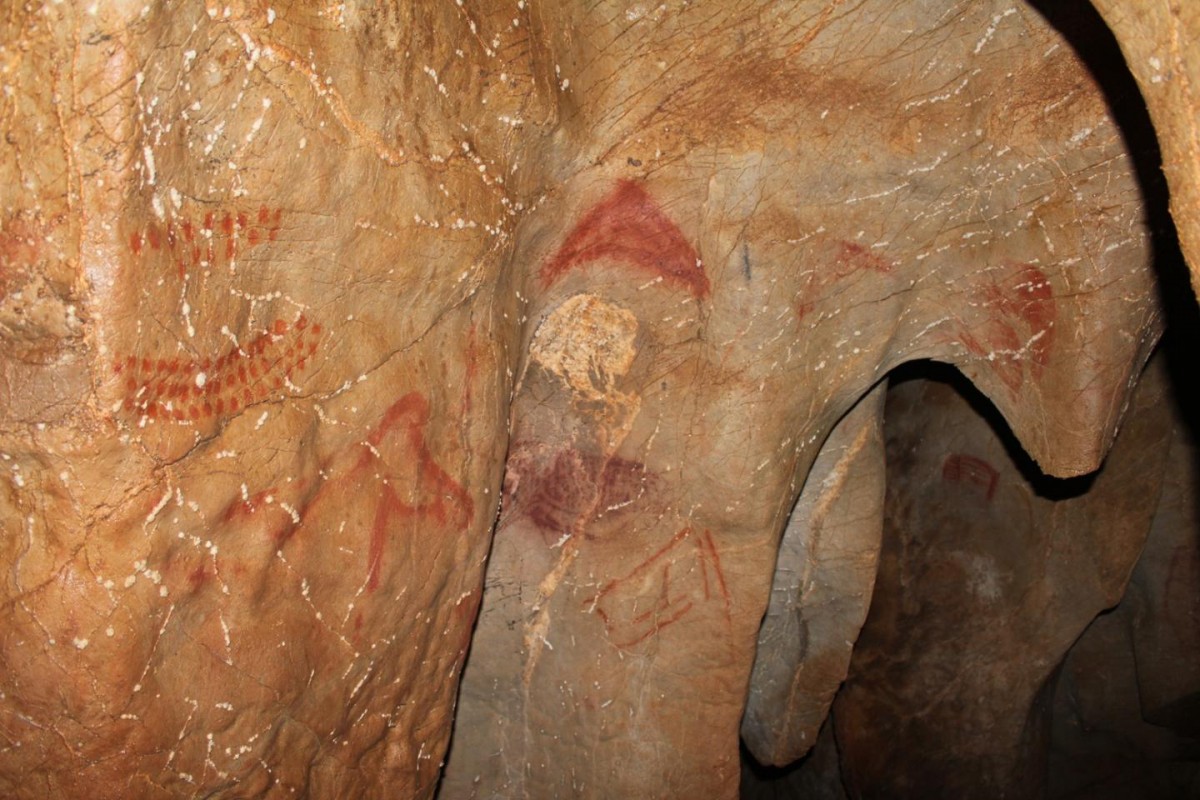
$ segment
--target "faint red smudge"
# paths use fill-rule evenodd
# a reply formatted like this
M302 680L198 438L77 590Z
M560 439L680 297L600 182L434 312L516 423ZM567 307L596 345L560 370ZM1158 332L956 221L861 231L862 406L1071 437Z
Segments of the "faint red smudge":
M429 405L427 399L414 391L397 400L386 412L362 448L358 463L352 472L352 484L360 483L359 478L378 470L382 451L401 450L415 459L415 482L399 481L395 470L391 471L391 477L379 486L370 538L366 589L373 592L378 586L385 542L393 532L397 532L404 523L413 518L428 520L441 527L448 525L466 526L473 515L473 503L468 493L434 460L425 438L425 430L429 420ZM421 499L417 504L406 502L397 491L398 483Z
M710 293L710 283L701 266L699 255L674 223L640 185L623 179L610 194L584 214L556 252L541 268L540 277L543 287L547 289L572 269L602 259L618 261L655 276L702 299Z
M131 354L118 357L113 364L113 373L121 378L123 390L122 411L128 415L151 422L187 423L228 417L257 402L284 397L293 392L302 373L310 367L321 346L322 326L301 317L292 323L277 319L269 328L241 346L231 345L222 352L198 358L185 358Z
M697 533L692 527L684 527L671 540L625 576L606 583L596 595L584 601L584 608L594 608L604 624L612 644L621 649L635 646L682 619L698 606L718 602L726 622L731 620L731 596L711 532Z
M999 473L990 463L983 459L965 454L950 454L945 458L942 468L942 475L943 481L961 483L978 487L984 490L985 499L990 503L994 496L999 480Z
M824 254L818 256L818 267L809 273L808 280L794 306L798 319L803 320L817 302L828 294L830 290L852 276L864 272L889 274L895 269L895 264L861 245L847 240L836 240L823 247Z
M255 520L265 527L265 532L278 547L284 545L298 529L308 504L307 490L312 484L311 480L303 478L288 487L289 502L278 488L273 486L231 503L223 513L220 520L222 524L236 524L244 526Z
M472 407L472 399L473 385L478 373L478 347L476 326L473 322L468 331L467 341L464 359L466 368L462 400L462 412L464 420L469 417Z
M198 590L204 585L208 578L207 573L203 564L199 564L187 574L188 585L193 592Z
M1026 378L1025 362L1029 363L1029 374L1036 378L1041 376L1051 356L1054 340L1057 306L1050 281L1042 270L1029 264L1015 264L999 279L974 290L974 299L989 312L982 322L972 328L960 323L958 339L972 355L988 361L996 375L1012 392L1020 389Z
M10 213L0 224L0 299L6 297L13 285L23 281L36 271L40 263L47 259L48 242L54 231L62 226L66 220L64 214L46 218L39 211L20 210Z

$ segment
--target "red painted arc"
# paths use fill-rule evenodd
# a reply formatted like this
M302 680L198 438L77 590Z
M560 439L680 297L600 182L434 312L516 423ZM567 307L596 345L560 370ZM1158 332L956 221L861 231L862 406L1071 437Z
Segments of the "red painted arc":
M688 291L698 298L706 297L710 291L710 283L701 266L698 253L671 219L639 184L623 179L610 194L585 213L553 256L544 263L540 272L542 287L548 288L573 269L601 259L611 259L662 278L668 283Z

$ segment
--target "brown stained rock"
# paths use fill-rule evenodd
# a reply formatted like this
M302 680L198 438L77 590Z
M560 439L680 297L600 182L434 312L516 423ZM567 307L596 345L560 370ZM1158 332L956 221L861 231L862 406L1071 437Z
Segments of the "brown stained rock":
M947 384L917 380L893 387L887 405L888 483L883 552L870 616L856 645L848 681L833 706L842 768L851 797L1035 797L1044 791L1052 677L1069 647L1098 613L1119 601L1150 526L1162 483L1170 424L1161 410L1165 382L1161 362L1147 371L1113 450L1099 475L1056 499L1040 493L1054 487L1029 482L989 423Z
M847 674L852 648L869 610L883 526L884 473L883 408L887 384L879 384L839 422L819 451L781 541L767 612L760 630L740 736L760 764L785 766L802 757L814 746L835 694Z

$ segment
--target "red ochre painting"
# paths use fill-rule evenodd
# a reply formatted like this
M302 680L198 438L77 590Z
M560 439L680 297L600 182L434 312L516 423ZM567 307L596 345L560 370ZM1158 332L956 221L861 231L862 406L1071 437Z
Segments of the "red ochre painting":
M149 222L144 228L129 234L128 249L135 258L161 253L173 263L178 278L183 279L190 270L197 268L209 269L231 263L242 249L255 247L263 243L276 241L281 227L283 214L281 209L263 206L256 210L211 210L196 218L180 217L164 223Z
M794 304L794 308L798 319L802 321L822 299L844 290L843 282L861 273L891 274L895 268L895 263L862 245L846 240L835 240L818 249L817 267L808 273L806 282Z
M719 555L711 532L684 527L670 541L646 559L627 575L606 583L597 595L583 602L585 609L594 608L601 619L613 645L622 649L630 648L655 636L699 608L714 604L717 612L727 620L731 619L731 595L724 576Z
M602 260L614 261L650 276L657 276L670 286L687 291L700 300L710 293L710 282L703 270L700 257L676 225L640 184L622 179L613 191L580 218L559 248L542 266L539 276L544 289L550 287L572 270Z
M121 411L127 416L148 421L186 423L229 416L254 403L289 396L320 350L323 328L301 316L292 323L276 319L271 326L244 343L232 344L220 352L197 358L126 355L116 358L112 370L122 381Z
M1041 269L1029 264L1009 264L995 279L975 289L969 303L986 308L990 313L980 323L970 326L960 322L957 338L970 353L980 359L986 359L997 376L1012 391L1018 391L1023 386L1027 374L1036 379L1042 375L1053 351L1057 305L1049 279Z

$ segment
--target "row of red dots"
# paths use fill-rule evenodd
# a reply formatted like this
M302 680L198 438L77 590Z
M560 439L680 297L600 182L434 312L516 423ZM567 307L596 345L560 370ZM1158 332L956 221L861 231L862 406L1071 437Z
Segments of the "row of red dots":
M252 247L266 241L275 241L281 228L282 209L271 209L262 205L256 215L256 224L252 224L251 213L226 211L223 215L211 211L206 213L202 221L198 224L189 219L168 222L164 228L152 222L142 231L136 231L129 235L129 250L138 257L148 248L153 251L165 250L176 256L176 265L181 278L189 266L198 266L202 260L211 265L216 263L217 252L213 243L214 238L225 239L224 258L231 261L236 254L239 238ZM202 246L197 237L204 239L207 243ZM201 230L212 235L201 235Z
M196 420L225 414L282 392L297 372L305 370L318 349L322 328L302 317L291 325L280 319L243 348L233 348L218 357L187 361L128 356L114 363L114 373L126 375L124 409L129 412L143 412L148 419ZM201 373L206 374L202 386L197 380Z

